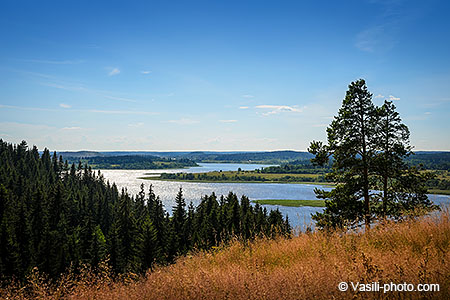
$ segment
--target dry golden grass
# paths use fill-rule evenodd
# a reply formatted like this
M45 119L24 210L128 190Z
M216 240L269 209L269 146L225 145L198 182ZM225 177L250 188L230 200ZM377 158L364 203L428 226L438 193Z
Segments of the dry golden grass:
M378 226L365 233L312 233L289 239L268 240L262 239L246 246L236 242L228 246L206 253L198 253L181 259L175 264L168 267L162 267L137 280L113 280L109 277L107 267L98 275L93 275L89 272L73 278L67 276L58 285L47 286L36 275L26 289L14 289L12 285L0 292L0 296L6 297L8 292L9 299L25 299L27 294L40 299L58 299L63 295L69 299L268 299L450 299L450 270L449 255L450 231L449 212L445 211L436 216L423 218L417 221L412 220L397 224L393 223ZM359 292L350 291L340 292L337 287L341 281L368 283L374 282L387 283L440 283L440 292Z

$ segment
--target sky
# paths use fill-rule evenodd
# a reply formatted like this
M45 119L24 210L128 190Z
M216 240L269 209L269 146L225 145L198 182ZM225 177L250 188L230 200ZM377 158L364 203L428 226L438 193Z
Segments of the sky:
M0 138L13 144L25 140L31 145L52 150L137 150L158 151L213 150L306 150L312 140L326 140L326 128L340 107L349 83L364 77L376 105L381 105L385 99L392 100L411 133L411 142L415 150L450 150L450 3L446 1L357 0L335 1L94 1L25 1L1 0L0 5Z

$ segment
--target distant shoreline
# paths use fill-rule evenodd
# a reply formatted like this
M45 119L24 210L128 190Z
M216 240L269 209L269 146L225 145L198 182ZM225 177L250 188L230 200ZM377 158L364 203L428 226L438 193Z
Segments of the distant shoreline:
M302 200L282 199L263 199L259 200L251 200L251 202L260 204L261 205L277 205L289 207L325 207L325 201L323 200Z
M330 187L336 186L332 183L320 182L291 182L269 181L244 181L222 180L193 180L171 179L163 179L159 177L155 176L147 176L145 177L138 177L139 179L148 180L168 181L171 182L182 182L203 183L255 183L262 184L266 183L273 184L299 184L320 185Z
M262 184L266 183L267 184L298 184L313 185L317 185L325 187L333 187L337 186L333 183L321 182L291 182L269 181L247 181L225 180L194 180L172 179L163 179L157 176L142 176L137 179L150 180L164 181L173 182L180 182L203 183L244 183L248 184L249 183ZM429 189L427 194L440 195L450 195L450 190Z

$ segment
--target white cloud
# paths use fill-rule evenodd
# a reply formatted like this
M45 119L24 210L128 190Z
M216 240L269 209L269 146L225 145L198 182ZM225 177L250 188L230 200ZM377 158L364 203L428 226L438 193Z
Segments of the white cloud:
M247 109L250 107L246 106L240 106L239 109Z
M149 74L152 72L150 71L141 71L141 74Z
M431 112L426 112L423 114L427 115L431 115Z
M284 112L286 112L301 113L302 111L303 110L295 106L277 105L257 105L259 106L255 106L255 108L262 109L266 111L267 112L262 113L262 115L267 116Z
M83 128L74 126L72 127L65 127L61 129L63 130L79 130Z
M108 74L108 76L112 76L116 75L120 73L120 70L117 68L113 68Z
M172 123L182 125L189 125L199 123L199 121L197 120L190 119L186 118L182 118L178 120L169 120L165 122L170 123Z
M71 108L71 105L65 104L66 103L61 103L58 105L62 108L68 109Z
M224 123L234 123L238 121L236 120L230 119L232 120L219 120L219 122Z
M389 95L389 100L392 101L400 100L400 98L396 97L392 96L394 95Z
M376 98L384 98L384 95L378 94L378 95L374 97Z
M144 126L144 123L142 122L137 122L139 123L134 123L128 124L129 127L134 128L138 128Z
M246 95L242 95L243 98L253 98L256 96L247 94Z
M119 101L130 102L136 103L137 101L132 99L120 97L105 95L101 95L104 97L108 99L117 100Z

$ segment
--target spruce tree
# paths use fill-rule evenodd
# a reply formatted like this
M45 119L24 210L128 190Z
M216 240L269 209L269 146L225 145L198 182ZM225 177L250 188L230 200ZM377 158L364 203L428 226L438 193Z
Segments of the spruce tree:
M185 206L186 208L185 198L184 200L183 195L182 188L180 187L175 200L175 205L173 208L173 215L171 220L172 234L172 245L171 254L174 255L178 253L185 253L187 249L186 248L186 231L185 224L187 216Z

